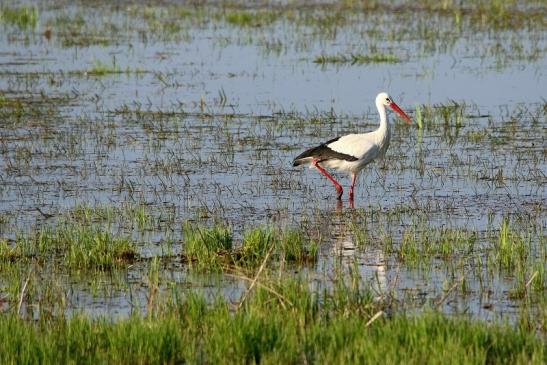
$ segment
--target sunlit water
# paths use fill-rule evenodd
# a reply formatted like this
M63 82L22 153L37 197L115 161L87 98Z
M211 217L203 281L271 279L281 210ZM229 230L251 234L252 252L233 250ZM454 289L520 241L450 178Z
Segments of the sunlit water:
M79 204L110 205L139 202L173 212L176 224L169 230L157 230L144 234L128 232L141 243L142 256L161 254L164 245L181 252L181 222L199 215L223 217L241 234L244 227L269 222L292 225L319 216L329 224L314 271L319 285L329 285L328 273L341 266L346 269L356 264L360 274L379 296L389 290L419 303L438 302L446 312L470 312L487 319L518 312L518 303L507 297L515 279L490 278L488 296L472 280L468 296L451 296L441 301L454 272L442 260L434 260L429 270L412 269L385 254L379 244L358 248L346 221L353 213L377 207L385 212L398 206L427 213L430 226L466 227L483 232L491 225L497 227L504 216L529 214L546 203L545 117L537 123L525 112L513 134L502 129L512 113L520 107L537 110L545 100L546 62L544 51L536 60L501 63L499 59L469 49L496 41L485 35L455 41L449 49L422 55L417 42L380 43L410 57L396 64L320 65L313 63L314 56L361 49L362 39L343 28L335 38L321 41L312 38L302 50L283 37L284 47L276 53L252 42L236 42L243 31L223 24L192 30L186 40L144 42L132 35L105 46L66 47L35 34L26 42L13 31L0 36L0 90L5 97L62 97L54 116L14 125L0 125L4 153L0 165L0 213L12 218L12 225L0 228L3 236L12 240L16 233L49 222L38 210L56 215ZM384 169L372 165L359 177L355 210L349 209L346 201L337 207L332 186L316 171L291 167L292 158L303 150L338 134L372 130L378 122L373 102L376 93L387 90L403 109L412 112L415 106L455 102L468 104L459 134L447 137L441 128L422 131L397 124ZM125 285L94 291L87 282L66 277L72 289L71 308L123 316L135 308L146 307L146 264L138 264L127 271ZM203 289L212 295L218 290L235 302L245 284L232 278L210 278L188 273L182 264L167 265L163 274L182 287ZM506 149L463 140L466 132L483 130L502 136ZM396 226L372 221L368 234L378 239L380 227L400 238L403 228L412 223L412 214L406 212ZM97 60L131 72L98 76L85 74ZM139 115L127 111L176 112L171 116ZM21 146L32 151L26 158L16 157ZM495 177L501 168L505 181L496 184ZM539 49L546 49L545 37L539 37ZM544 209L537 221L545 229ZM346 176L339 176L345 187L350 183ZM45 130L53 137L43 138ZM204 118L202 112L214 115Z

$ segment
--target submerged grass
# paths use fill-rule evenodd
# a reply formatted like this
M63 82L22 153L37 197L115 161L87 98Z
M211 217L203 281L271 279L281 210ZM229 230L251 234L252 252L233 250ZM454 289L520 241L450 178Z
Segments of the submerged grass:
M36 27L38 23L38 10L34 7L21 6L23 7L0 7L0 23L3 22L12 25L17 26L20 30L32 29Z
M438 126L443 126L445 129L450 127L459 128L463 127L463 122L465 118L465 114L467 107L464 103L459 103L455 101L444 104L428 105L417 105L415 109L416 111L416 122L421 129L423 127L434 128Z
M44 227L36 233L18 237L12 247L6 242L0 243L0 261L11 261L24 259L40 261L59 258L63 266L72 271L91 269L106 270L122 267L136 259L137 253L135 244L127 238L114 236L110 233L94 227L72 225L68 224L55 227Z
M128 6L124 11L112 6L106 7L108 14L104 14L91 7L75 12L60 11L54 19L40 14L48 40L53 33L53 40L58 39L63 47L86 47L96 45L107 46L119 40L131 39L135 36L146 43L157 39L168 40L191 40L193 29L222 26L239 28L244 37L247 41L262 45L268 50L285 48L284 43L308 43L308 33L319 39L333 39L344 28L365 36L372 53L377 42L387 39L391 41L412 40L419 34L419 48L427 54L455 43L456 38L470 38L478 31L488 33L493 29L518 34L517 42L492 42L480 52L473 52L474 56L492 52L503 66L510 61L522 60L539 61L544 51L541 46L526 47L520 40L522 29L542 32L547 26L544 20L544 10L534 1L493 0L476 2L436 1L425 0L417 2L403 1L392 4L370 1L365 2L347 1L328 4L320 2L305 4L294 2L272 6L260 4L249 6L243 2L137 6ZM37 10L23 6L3 8L5 23L18 24L21 29L31 29L39 25ZM390 55L342 55L336 62L361 64L400 61L397 57ZM280 42L275 27L283 28L294 39ZM228 36L223 41L230 42L237 41ZM260 35L251 34L251 30L258 29ZM325 56L324 62L329 58L339 56ZM267 33L258 28L268 29Z
M254 11L246 10L228 10L223 14L225 21L229 24L234 25L242 27L257 27L269 24L275 21L278 16L276 12L267 10Z
M66 220L72 223L84 225L101 224L107 227L112 225L121 226L130 229L137 229L142 232L161 226L160 219L170 222L166 217L158 217L153 214L151 210L141 203L129 203L118 206L104 205L97 205L93 206L85 204L77 205L70 210L65 214Z
M124 12L116 7L106 7L107 14L90 7L74 12L61 11L53 18L38 14L35 8L22 7L16 8L4 7L2 21L8 24L18 24L19 29L33 29L44 23L42 31L45 37L66 47L107 46L130 39L137 39L145 43L157 40L187 41L193 38L193 30L220 27L237 29L238 37L229 34L219 40L224 44L247 42L260 46L267 52L279 52L287 48L289 44L308 44L310 34L315 39L332 40L344 29L364 36L367 49L362 49L363 54L344 55L323 55L316 57L315 62L325 65L333 63L346 64L394 63L405 61L395 55L376 53L376 44L385 40L417 42L417 56L422 57L453 46L459 38L473 42L476 31L488 33L493 29L505 31L515 36L515 42L491 40L488 34L485 47L469 47L472 57L496 57L497 67L505 67L515 61L523 60L534 62L541 60L544 50L534 37L530 39L535 46L527 46L521 31L525 29L537 34L546 29L543 10L533 1L516 2L511 0L499 1L492 0L475 3L448 1L421 1L417 3L406 1L389 4L374 1L370 2L345 1L333 4L317 3L303 5L299 2L273 6L259 4L251 7L242 2L140 6L128 6ZM291 38L280 39L278 29L282 29Z
M202 296L190 293L178 304L172 302L156 308L151 316L134 315L124 320L92 319L82 314L69 318L63 316L33 321L23 320L13 314L0 316L0 363L48 364L53 363L213 363L223 364L244 363L308 363L321 364L344 363L383 363L526 364L543 364L547 359L545 344L531 332L502 325L493 325L456 317L452 318L433 312L427 312L418 316L403 313L388 318L370 296L352 296L348 289L336 288L334 293L318 296L310 290L307 283L287 280L276 285L274 292L258 287L256 293L236 312L232 311L229 303L220 297L210 305Z
M390 54L379 54L351 54L347 55L343 54L331 55L320 55L315 58L313 62L319 64L323 65L330 64L346 64L357 65L375 63L397 63L402 61L395 56Z
M471 230L462 228L458 229L429 227L412 226L403 232L403 236L399 244L395 245L392 240L388 240L385 248L388 253L393 253L397 255L398 259L410 266L419 267L424 267L430 264L432 258L438 258L444 260L451 260L453 257L465 255L471 253L477 240L477 233Z
M509 270L513 270L517 267L522 268L525 264L528 255L530 251L529 247L530 243L520 232L517 232L512 229L508 220L504 219L500 227L497 239L493 253L495 262L498 264L501 269Z
M111 74L117 74L122 73L122 71L118 65L114 62L110 64L103 62L99 60L95 60L92 67L87 71L88 76L89 75L98 76L103 76Z

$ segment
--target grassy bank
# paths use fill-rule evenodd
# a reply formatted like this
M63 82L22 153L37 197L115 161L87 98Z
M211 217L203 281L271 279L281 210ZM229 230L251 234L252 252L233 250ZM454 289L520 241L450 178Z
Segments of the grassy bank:
M120 321L95 319L82 315L69 318L54 318L29 321L21 319L14 314L0 316L0 360L1 364L20 363L78 363L140 363L282 363L286 364L305 363L390 363L525 364L542 364L547 360L545 343L526 330L471 321L461 318L450 318L435 312L428 312L417 316L398 314L392 317L385 314L386 309L366 291L341 285L328 294L317 295L307 288L307 284L284 280L284 282L257 288L238 309L220 298L209 305L201 295L188 294L177 303L173 299L153 307L147 316L135 315Z

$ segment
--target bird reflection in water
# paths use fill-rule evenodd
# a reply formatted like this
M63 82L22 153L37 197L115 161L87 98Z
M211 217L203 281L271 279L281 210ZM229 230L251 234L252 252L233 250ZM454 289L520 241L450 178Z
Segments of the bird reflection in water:
M339 215L339 222L335 226L335 241L331 248L331 257L336 260L342 270L347 272L357 269L362 282L370 285L370 289L376 294L376 299L382 299L388 289L388 281L387 264L384 252L381 247L375 247L371 244L363 247L357 247L355 237L344 220L348 216Z

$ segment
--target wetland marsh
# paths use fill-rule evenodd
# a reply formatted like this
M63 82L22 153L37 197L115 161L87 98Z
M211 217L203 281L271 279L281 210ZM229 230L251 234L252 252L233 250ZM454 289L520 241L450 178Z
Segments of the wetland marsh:
M470 2L420 0L416 2L262 2L251 5L238 1L141 4L133 2L0 1L0 355L1 363L255 363L444 362L465 363L547 363L547 101L547 6L541 1L490 0ZM292 159L305 149L342 134L371 131L379 124L373 97L385 89L416 122L411 126L391 115L392 140L384 162L368 166L359 177L354 207L337 203L331 183L316 171L292 167ZM347 190L349 177L337 175Z

